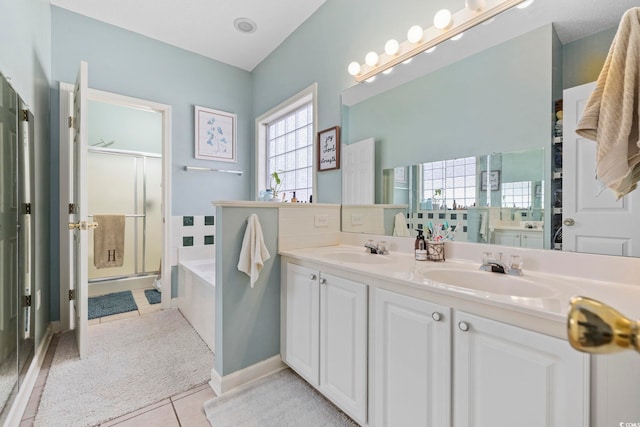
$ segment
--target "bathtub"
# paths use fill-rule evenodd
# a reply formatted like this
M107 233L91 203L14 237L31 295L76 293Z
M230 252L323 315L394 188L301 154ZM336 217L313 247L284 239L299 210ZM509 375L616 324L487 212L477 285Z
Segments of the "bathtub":
M214 345L215 323L215 260L191 260L178 263L178 308L207 345L215 353Z

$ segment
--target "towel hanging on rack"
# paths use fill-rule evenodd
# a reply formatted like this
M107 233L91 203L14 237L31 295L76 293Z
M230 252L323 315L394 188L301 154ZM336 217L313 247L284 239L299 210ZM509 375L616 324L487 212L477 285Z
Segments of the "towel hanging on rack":
M94 231L94 251L93 255L94 261L94 266L99 269L103 268L122 267L124 260L125 219L125 215L93 215L94 222L98 222L98 226Z

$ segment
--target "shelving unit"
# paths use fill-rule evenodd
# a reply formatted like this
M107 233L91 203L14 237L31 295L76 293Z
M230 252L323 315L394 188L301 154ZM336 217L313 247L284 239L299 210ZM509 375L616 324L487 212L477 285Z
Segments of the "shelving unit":
M563 199L562 190L563 173L562 169L563 155L563 122L562 118L563 104L563 100L560 99L555 102L555 123L552 147L552 170L551 201L552 211L551 248L557 250L562 250L562 203Z

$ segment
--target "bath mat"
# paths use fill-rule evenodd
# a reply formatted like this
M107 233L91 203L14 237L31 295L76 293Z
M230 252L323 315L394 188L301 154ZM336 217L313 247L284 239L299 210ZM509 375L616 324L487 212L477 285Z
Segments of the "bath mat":
M287 369L243 386L219 397L214 398L204 403L205 414L211 425L215 427L248 427L258 426L262 427L301 426L309 427L320 426L340 426L357 427L355 423L290 369Z
M177 309L170 309L91 326L88 332L88 353L86 358L79 359L73 331L61 335L54 355L35 420L34 425L46 427L95 426L206 383L210 378L213 365L213 355L206 345Z
M92 319L128 312L133 311L138 309L131 291L125 291L94 297L88 298L88 318Z
M159 304L161 301L161 293L155 289L146 289L144 292L146 298L150 305L151 304Z

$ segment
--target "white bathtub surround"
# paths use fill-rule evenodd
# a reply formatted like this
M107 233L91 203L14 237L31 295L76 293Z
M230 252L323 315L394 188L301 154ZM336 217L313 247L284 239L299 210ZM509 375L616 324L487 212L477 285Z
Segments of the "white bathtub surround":
M251 288L253 288L259 276L261 270L265 262L271 258L271 256L264 242L264 238L259 220L256 214L252 214L248 218L238 262L237 266L238 270L249 276Z
M214 354L215 351L215 261L212 257L208 259L201 259L181 261L178 267L178 308Z

